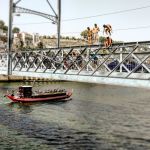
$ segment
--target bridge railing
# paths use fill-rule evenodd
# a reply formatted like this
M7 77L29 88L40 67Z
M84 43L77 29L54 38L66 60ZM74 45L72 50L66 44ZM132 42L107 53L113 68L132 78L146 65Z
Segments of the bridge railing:
M105 48L101 45L83 46L67 47L59 48L61 49L54 48L42 50L26 51L12 52L12 71L32 72L48 73L55 74L72 74L86 76L94 76L122 78L127 78L150 79L150 42L139 42L116 44L109 48ZM7 55L3 53L4 54L0 54L0 62L3 62L4 58L6 63L0 63L0 67L2 67L6 69L7 65L6 61Z
M1 52L0 55L0 74L7 74L7 53L3 52Z

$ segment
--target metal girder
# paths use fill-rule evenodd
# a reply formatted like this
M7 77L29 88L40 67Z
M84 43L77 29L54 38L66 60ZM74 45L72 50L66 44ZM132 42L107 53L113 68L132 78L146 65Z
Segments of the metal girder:
M95 75L94 74L106 61L111 57L114 52L115 54L115 51L119 48L116 48L111 52L110 53L106 59L96 68L94 72L93 71L91 75Z
M19 0L14 3L16 5L22 0Z
M138 67L142 65L144 61L145 62L150 56L149 54L147 57L146 55L146 59L145 57L141 62L140 60L140 64L137 65L126 77L126 78L130 76L134 71L137 71L135 70L139 68Z
M78 58L77 56L76 59L73 61L65 72L65 74L69 71L72 66L77 62ZM86 50L87 48L86 47L81 51L82 52L78 55L82 57L82 55Z
M131 56L132 54L138 47L137 45L124 59L111 71L107 76L110 76L112 73L113 72L124 62L128 57L129 59L130 54Z
M89 59L86 63L80 70L77 74L78 76L82 70L87 66L92 59L93 58L89 58ZM99 48L95 50L95 55L99 52L100 48Z
M99 46L91 47L82 46L82 47L59 48L54 48L32 51L21 51L16 53L14 52L11 53L12 57L13 71L24 72L28 75L29 72L41 72L44 76L44 73L55 74L69 75L70 74L78 76L104 77L109 78L111 77L116 78L122 78L129 79L127 78L138 79L150 79L150 43L145 43L145 45L136 44L128 43L129 45L124 44L124 47L119 45L114 45L111 49L107 49ZM4 61L4 54L0 54L0 62ZM82 64L79 63L80 59L76 58L80 55L82 59L81 62ZM118 62L111 67L110 68L110 63L114 63L116 61ZM97 58L97 62L95 65L94 58L95 55ZM135 62L135 65L131 64Z
M48 1L50 0L47 0L47 2L51 9L55 15L57 18L58 16L52 6L50 2Z
M68 53L60 63L62 63L60 64L64 63L64 60L68 58L67 57L71 54L74 49L72 47ZM57 66L53 73L55 73L59 68Z
M38 64L37 68L35 69L35 73L43 63L46 60L46 57L42 56L43 58L40 63ZM50 53L50 50L49 50L47 55ZM45 67L45 68L47 68ZM45 65L44 66L45 66Z
M144 68L150 73L150 68L148 68L145 64L141 63L141 60L134 54L132 54L132 57L136 59L138 63L140 63L143 67ZM147 60L149 58L148 56ZM143 60L143 62L144 62L144 61Z
M40 16L50 20L54 22L55 23L57 23L57 17L55 16L44 13L38 11L30 10L32 9L28 9L21 7L17 7L19 6L14 5L14 13L26 13Z

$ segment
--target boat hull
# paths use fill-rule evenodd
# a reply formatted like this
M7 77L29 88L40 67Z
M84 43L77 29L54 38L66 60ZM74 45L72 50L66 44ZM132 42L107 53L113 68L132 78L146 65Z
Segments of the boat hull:
M15 96L11 95L7 95L5 96L14 102L35 102L50 101L58 101L63 100L64 101L68 101L68 99L72 94L72 92L66 92L66 94L64 95L54 96L56 95L52 96L48 96L43 98L44 97L37 97L33 98L35 97L29 98L22 98Z

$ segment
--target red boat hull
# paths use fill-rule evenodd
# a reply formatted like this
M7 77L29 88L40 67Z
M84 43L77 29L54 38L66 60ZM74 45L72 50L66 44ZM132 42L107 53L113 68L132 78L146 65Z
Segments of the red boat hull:
M50 101L55 101L62 100L67 101L68 99L72 94L72 92L66 92L66 94L65 95L55 96L46 97L42 98L43 97L39 98L41 97L35 98L22 98L15 96L10 95L6 95L6 97L7 97L14 102L35 102Z

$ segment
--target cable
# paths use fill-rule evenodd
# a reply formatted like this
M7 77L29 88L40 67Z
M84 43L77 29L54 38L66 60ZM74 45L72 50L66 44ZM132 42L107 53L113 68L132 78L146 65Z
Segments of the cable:
M76 20L87 19L101 16L111 15L121 13L133 11L138 10L145 9L150 7L150 5L146 6L130 9L122 10L108 13L101 14L92 16L84 17L77 18L69 19L61 20L64 21L72 21Z
M148 26L144 26L134 27L121 29L116 29L112 31L118 31L129 30L142 29L150 28L150 25L146 25ZM83 31L79 32L65 32L60 34L74 34L81 33ZM101 33L103 32L101 31L100 31Z
M114 31L127 30L140 29L150 28L150 25L145 26L133 27L129 28L119 29L114 30Z
M136 27L124 28L120 29L122 28L118 29L114 29L113 31L117 31L130 30L143 29L150 28L150 25L145 25L147 26L140 26ZM76 31L74 32L65 32L60 34L78 34L82 32L83 31ZM100 32L102 32L101 30Z

